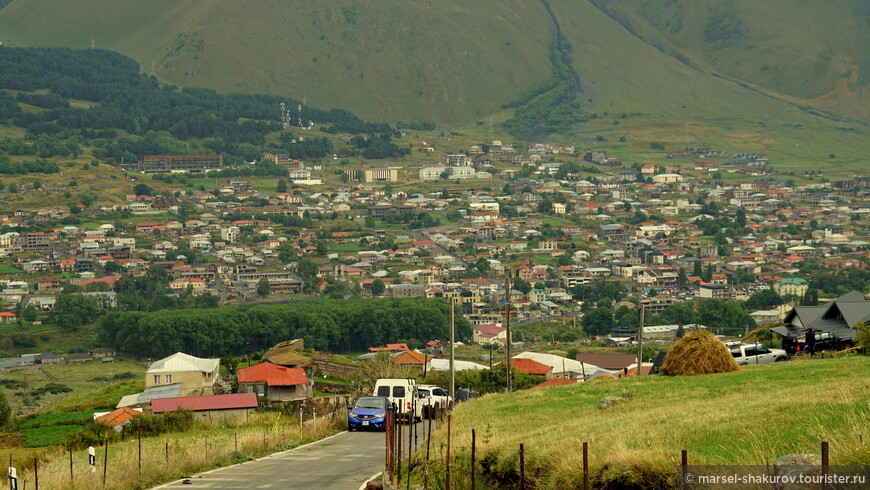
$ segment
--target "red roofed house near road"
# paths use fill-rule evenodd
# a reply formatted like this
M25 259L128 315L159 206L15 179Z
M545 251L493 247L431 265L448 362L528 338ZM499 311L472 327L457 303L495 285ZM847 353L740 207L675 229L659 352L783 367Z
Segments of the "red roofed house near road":
M518 370L529 374L543 376L547 379L552 378L553 374L552 373L553 369L552 367L536 361L532 359L522 358L512 358L511 363L512 367ZM503 364L503 362L498 364L499 365Z
M312 389L307 376L302 368L289 368L266 362L238 370L239 391L256 394L260 401L275 402L302 400L307 399L313 395Z
M190 410L196 416L206 419L219 421L229 419L242 419L253 413L257 407L257 395L253 393L241 393L237 394L230 394L199 396L153 399L151 402L153 414L175 411L179 409Z

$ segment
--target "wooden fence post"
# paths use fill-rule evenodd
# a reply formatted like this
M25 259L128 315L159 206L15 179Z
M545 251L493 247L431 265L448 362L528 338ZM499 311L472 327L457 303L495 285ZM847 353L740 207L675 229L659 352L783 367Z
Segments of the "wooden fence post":
M450 463L451 441L451 424L452 414L448 414L448 420L447 441L446 464L446 469L445 473L446 479L446 490L450 490L451 485L450 476Z
M681 452L681 472L682 482L681 487L688 490L688 483L686 480L687 470L688 472L687 450L683 449Z
M822 478L822 490L827 490L827 479L829 471L829 445L827 441L823 441L821 444L821 454Z
M108 449L109 443L108 438L105 442L104 457L104 469L102 481L104 488L105 486L107 472L108 458Z
M525 489L525 483L524 460L524 444L520 443L519 449L520 469L520 489Z
M403 431L401 422L399 421L397 424L398 432L397 430L397 435L396 474L396 485L400 487L401 486L402 468L402 464L403 435Z
M471 479L471 490L475 490L475 470L476 460L475 456L476 446L476 434L475 429L472 429L471 455L471 463L470 467Z
M589 471L588 464L588 442L583 442L582 446L583 460L583 486L584 490L589 490L588 469Z

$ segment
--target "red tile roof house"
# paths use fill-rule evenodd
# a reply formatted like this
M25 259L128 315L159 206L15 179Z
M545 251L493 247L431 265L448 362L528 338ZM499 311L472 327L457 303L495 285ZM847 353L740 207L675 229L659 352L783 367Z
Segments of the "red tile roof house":
M397 352L406 351L410 350L406 343L396 343L392 344L388 344L384 347L370 347L368 351L372 352L386 351L393 352Z
M269 362L264 362L238 371L239 391L245 393L255 393L259 401L272 402L279 402L304 400L313 396L312 386L303 368L290 368L273 364Z
M126 424L134 417L142 414L142 410L128 407L122 407L110 412L95 418L94 421L98 423L102 423L110 426L117 432L121 432Z
M238 394L228 394L152 399L151 404L153 413L158 414L166 412L171 412L181 409L192 411L196 417L213 421L235 420L244 419L255 412L258 404L256 393L240 393Z
M551 379L553 376L553 370L552 366L549 366L531 359L523 358L513 358L511 361L511 366L515 369L529 374L542 376L546 379ZM495 367L502 365L504 361L495 366Z

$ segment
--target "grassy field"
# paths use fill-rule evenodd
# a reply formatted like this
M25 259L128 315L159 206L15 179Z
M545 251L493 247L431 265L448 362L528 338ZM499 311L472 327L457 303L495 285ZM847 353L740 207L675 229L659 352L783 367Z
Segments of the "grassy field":
M5 349L5 354L9 356L32 352L44 352L49 351L60 354L86 351L94 347L95 332L93 326L87 327L72 331L60 328L55 324L46 322L40 325L31 325L25 322L21 324L10 324L3 327L2 336L17 338L29 338L31 342ZM2 377L2 371L0 371L0 377Z
M73 450L74 480L70 481L68 453L60 447L43 452L40 458L39 481L46 488L85 489L97 488L118 489L142 489L198 472L222 466L243 462L320 439L339 431L346 421L341 411L335 420L323 419L300 426L296 417L280 417L274 413L256 414L244 422L218 425L200 425L196 429L182 433L168 434L142 439L142 473L138 471L138 442L134 438L109 446L106 485L102 486L103 447L97 448L98 472L90 473L87 468L87 452ZM28 480L33 484L33 457L17 457L14 463L18 468L19 485Z
M95 360L81 364L57 365L46 365L38 367L24 367L0 372L0 380L15 386L12 390L5 388L5 394L13 409L13 413L21 413L51 405L51 412L64 412L79 406L87 409L112 407L122 395L142 391L145 365L124 361L116 361L112 363L102 363ZM73 391L65 393L46 393L40 397L33 394L50 384L64 385Z
M682 448L688 450L689 464L767 464L788 453L818 453L821 441L830 441L831 465L865 464L870 458L870 425L870 357L851 357L839 359L797 361L746 367L735 373L687 377L653 376L489 395L458 406L453 413L452 435L454 487L468 488L471 430L477 431L478 476L485 469L488 480L480 479L477 488L486 488L498 480L507 485L517 480L519 443L525 444L525 471L535 488L575 488L582 485L582 442L589 442L590 477L595 486L661 488L673 486ZM606 396L619 396L631 392L633 399L604 410L597 409L598 402ZM443 464L434 464L429 485L443 483ZM433 436L433 448L441 448L446 442L446 431L441 427Z

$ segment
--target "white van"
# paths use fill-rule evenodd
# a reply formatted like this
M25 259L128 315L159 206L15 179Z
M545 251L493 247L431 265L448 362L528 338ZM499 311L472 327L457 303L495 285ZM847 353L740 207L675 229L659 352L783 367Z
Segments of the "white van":
M374 389L373 396L380 396L387 397L396 407L396 412L399 417L411 420L418 421L422 420L424 404L421 400L417 389L416 380L412 378L383 378L377 380Z

